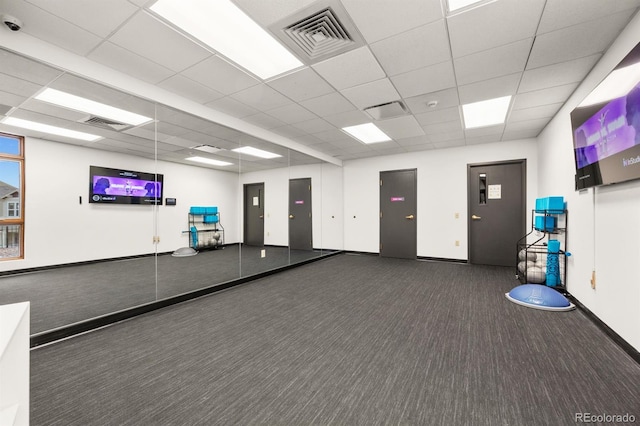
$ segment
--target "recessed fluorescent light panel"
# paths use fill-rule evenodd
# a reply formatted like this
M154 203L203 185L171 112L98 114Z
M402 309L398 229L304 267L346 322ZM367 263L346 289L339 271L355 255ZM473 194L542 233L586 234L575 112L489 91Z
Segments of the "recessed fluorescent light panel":
M453 13L461 10L462 9L471 9L474 4L478 6L494 2L496 0L447 0L448 10L449 13Z
M186 160L210 165L219 166L228 166L234 164L232 163L218 160L206 158L205 157L193 156L194 157L190 157L186 158Z
M640 62L626 67L617 69L609 74L579 105L581 107L603 103L626 95L640 80Z
M159 0L149 8L154 12L234 62L262 79L267 79L300 67L304 64L285 48L272 36L229 0Z
M276 158L281 156L281 155L262 150L249 146L246 146L232 149L232 151L261 158L268 159Z
M342 128L342 130L346 132L351 136L366 144L376 143L381 142L389 141L392 139L388 136L372 123L367 123L361 125L351 126Z
M0 122L4 124L45 133L92 142L102 138L103 137L91 134L67 129L31 121L10 117L6 117Z
M512 96L507 96L488 100L462 105L465 127L467 129L484 127L501 124L505 122L506 117Z
M151 118L137 114L104 104L54 89L48 88L35 97L35 99L53 104L77 111L83 112L109 119L117 121L121 123L137 126L151 121Z

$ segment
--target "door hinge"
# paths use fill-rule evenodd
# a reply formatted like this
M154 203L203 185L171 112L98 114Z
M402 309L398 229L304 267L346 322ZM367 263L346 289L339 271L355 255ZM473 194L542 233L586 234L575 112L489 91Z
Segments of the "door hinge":
M380 218L384 217L383 216L383 212L381 210L380 212Z
M383 186L383 181L384 180L380 179L380 186Z

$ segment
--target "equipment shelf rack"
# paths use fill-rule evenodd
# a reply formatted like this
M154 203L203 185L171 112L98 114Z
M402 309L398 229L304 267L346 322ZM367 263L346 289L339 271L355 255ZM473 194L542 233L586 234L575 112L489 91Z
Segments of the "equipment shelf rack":
M189 211L188 217L189 227L189 239L190 247L194 249L212 249L224 247L224 228L220 221L220 213L217 206L204 207L192 206Z

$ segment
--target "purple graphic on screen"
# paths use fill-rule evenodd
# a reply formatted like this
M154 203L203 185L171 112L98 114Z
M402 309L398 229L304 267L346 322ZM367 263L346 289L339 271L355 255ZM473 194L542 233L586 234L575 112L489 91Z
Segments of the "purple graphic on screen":
M405 197L391 197L390 201L393 202L401 202L405 201Z
M152 181L124 177L104 176L93 176L93 194L114 195L136 197L155 197L161 195L161 183Z
M581 168L634 146L635 142L636 131L627 121L627 97L621 97L610 102L576 129L574 135L574 142L576 154L577 166Z
M299 205L300 205L304 204L304 200L296 200L295 202L294 200L294 204Z

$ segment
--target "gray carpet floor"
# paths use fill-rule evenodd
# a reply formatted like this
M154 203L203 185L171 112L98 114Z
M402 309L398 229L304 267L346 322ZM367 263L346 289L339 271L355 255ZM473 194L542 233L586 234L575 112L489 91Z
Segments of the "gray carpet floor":
M223 249L202 251L196 256L178 258L166 255L143 257L60 267L10 275L0 276L0 304L31 301L31 332L36 334L133 307L259 273L322 255L322 251L297 251L282 247L266 247L266 257L261 257L259 247L232 245Z
M31 350L31 425L511 425L575 425L576 413L635 415L640 422L640 366L608 338L580 311L546 312L510 303L503 294L518 284L511 268L405 260L341 254L204 297L156 311L75 338Z

